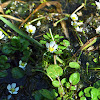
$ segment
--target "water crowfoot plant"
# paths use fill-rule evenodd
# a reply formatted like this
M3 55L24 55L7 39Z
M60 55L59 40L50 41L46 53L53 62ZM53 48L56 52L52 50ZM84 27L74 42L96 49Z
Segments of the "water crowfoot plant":
M19 67L23 69L24 70L27 64L28 63L22 62L20 59L19 63Z
M17 94L19 89L19 87L16 87L16 83L12 83L11 86L9 83L7 87L8 91L12 94Z
M28 25L27 27L26 25L26 30L29 34L30 33L34 34L36 30L36 27L32 25Z
M54 42L56 41L51 41L50 43L46 43L46 47L48 48L48 52L49 51L52 53L56 51L58 47L58 45Z

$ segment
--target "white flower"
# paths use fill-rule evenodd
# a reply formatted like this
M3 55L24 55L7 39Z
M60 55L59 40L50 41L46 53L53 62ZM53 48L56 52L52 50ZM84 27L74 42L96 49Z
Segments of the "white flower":
M58 47L58 45L53 41L49 42L51 43L46 43L46 47L49 49L47 50L51 52L51 53L55 52Z
M83 22L71 21L71 25L73 26L77 26L75 27L80 26L84 23Z
M41 24L41 22L39 20L37 23L37 26L40 26Z
M70 16L72 20L76 21L77 19L78 21L78 16L74 13L72 14L70 15L72 16Z
M26 25L26 30L29 34L30 33L34 34L36 30L36 27L32 25L28 25L27 27Z
M74 26L78 26L77 22L75 21L76 22L71 21L71 25Z
M96 5L97 5L97 9L100 9L100 4L100 0L99 1L99 2L95 1Z
M8 91L12 94L17 94L19 89L19 87L16 87L16 83L12 83L11 86L9 83L7 87Z
M4 38L5 35L1 32L3 31L0 31L0 39Z
M96 30L96 33L100 33L100 26L94 30Z
M22 62L20 59L19 63L19 67L23 69L24 70L27 64L28 63Z
M81 32L83 31L83 28L81 27L76 27L76 29L75 27L76 31Z

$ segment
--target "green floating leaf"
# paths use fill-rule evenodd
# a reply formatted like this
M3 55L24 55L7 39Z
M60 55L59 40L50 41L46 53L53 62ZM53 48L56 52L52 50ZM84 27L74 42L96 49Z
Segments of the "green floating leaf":
M54 98L51 92L46 89L42 89L38 91L46 98L50 100L53 100Z
M65 84L66 88L70 88L70 83L69 82L65 82L67 83Z
M92 88L91 91L91 98L97 98L97 96L98 96L100 91L98 89L94 88Z
M6 70L2 70L4 71L0 71L0 78L6 77L8 74Z
M99 80L95 82L93 86L93 87L98 88L100 88L100 80Z
M63 96L64 95L64 91L63 91L62 87L58 87L58 93Z
M80 96L78 97L82 97L84 94L83 90L82 92L81 90L78 95Z
M6 54L8 54L12 53L12 55L15 51L11 49L12 48L6 45L4 45L2 49L2 52Z
M80 67L80 65L76 62L70 62L69 65L72 69L73 68L79 69Z
M86 97L81 97L80 100L87 100Z
M64 78L61 80L61 84L64 85L66 83L67 79L65 78Z
M76 73L71 74L69 78L69 82L73 85L76 85L80 80L80 75L77 71Z
M75 86L71 86L70 90L76 90L76 87Z
M85 96L87 97L91 97L91 96L90 92L92 88L95 88L93 87L88 87L84 89Z
M8 59L7 56L3 55L1 55L0 58L0 64L5 64Z
M24 76L24 72L21 68L17 67L12 68L12 71L11 72L13 77L17 79L20 78L22 78Z
M10 64L8 63L3 64L5 65L0 65L0 70L5 70L9 68L10 66Z
M60 66L56 65L51 65L47 68L46 72L47 70L47 75L51 77L52 78L57 78L58 76L62 76L63 72L63 70Z
M19 29L9 21L4 18L0 16L0 19L6 24L20 35L25 38L31 41L32 42L33 42L38 45L38 46L43 47L39 42L32 38L31 38L21 30Z
M62 97L58 97L57 100L62 100Z
M55 87L60 87L59 81L55 80L56 81L52 81L52 85Z
M90 99L92 100L100 100L96 97L94 98Z

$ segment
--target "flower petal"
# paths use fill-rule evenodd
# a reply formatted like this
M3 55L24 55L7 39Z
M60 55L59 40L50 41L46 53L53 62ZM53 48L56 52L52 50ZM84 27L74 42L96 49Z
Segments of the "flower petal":
M12 83L11 87L12 85L12 88L14 88L16 87L16 83Z
M8 83L7 89L10 90L11 89L11 85L9 84Z
M50 42L50 47L53 47L55 44L55 42L53 41Z
M8 91L12 94L14 93L12 91Z
M59 45L55 44L54 49L55 50L59 47L57 46Z
M20 66L22 62L22 61L20 59L19 64Z
M19 92L16 91L11 94L17 94Z
M46 43L46 47L49 48L50 44L48 43Z
M16 87L15 89L16 93L19 89L19 87Z

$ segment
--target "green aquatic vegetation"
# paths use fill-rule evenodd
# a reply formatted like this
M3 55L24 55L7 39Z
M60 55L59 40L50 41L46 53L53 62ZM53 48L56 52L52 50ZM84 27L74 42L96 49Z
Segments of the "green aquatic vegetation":
M62 12L64 7L61 8L61 4L57 1L48 1L50 2L44 0L35 4L34 8L32 3L31 5L31 1L28 3L20 0L18 1L12 1L11 7L4 10L5 15L0 15L1 24L0 28L1 34L3 36L0 40L0 80L7 77L11 77L11 81L7 81L2 88L1 82L0 85L1 90L0 92L0 96L2 96L2 92L5 88L4 94L6 99L8 95L6 90L14 92L16 85L10 87L9 82L13 85L13 81L17 82L18 79L18 84L20 88L18 88L18 97L14 95L10 97L12 99L17 98L25 99L46 100L85 100L89 99L94 100L100 100L100 81L98 81L100 77L99 72L97 77L96 71L100 70L99 65L99 50L100 46L97 47L98 43L100 35L98 35L100 30L99 29L99 23L98 25L99 17L99 10L96 9L97 4L91 0L90 1L84 0L84 3L82 3L82 0L77 2L81 5L78 5L76 11L73 5L73 13L65 7L64 12ZM91 10L87 8L91 4L95 12L92 14L84 14L84 12ZM71 0L70 1L66 1L70 7ZM48 28L44 28L42 31L43 25L44 27L48 26ZM49 6L46 9L42 9L46 6ZM37 22L42 21L37 26ZM77 54L82 53L77 58ZM88 49L93 46L92 50ZM24 23L23 27L20 26ZM40 2L40 4L37 8L37 6ZM67 11L71 13L67 14ZM8 15L10 17L10 21L9 19ZM17 15L17 20L15 19ZM58 9L56 9L53 6L54 6ZM26 15L28 16L26 19ZM61 24L60 26L59 21ZM68 32L67 30L68 27ZM23 98L22 97L23 94Z
M100 98L100 81L96 81L98 82L94 83L93 87L88 87L83 90L85 91L81 90L79 93L80 100L87 100L86 97L91 98L91 100L99 100Z

